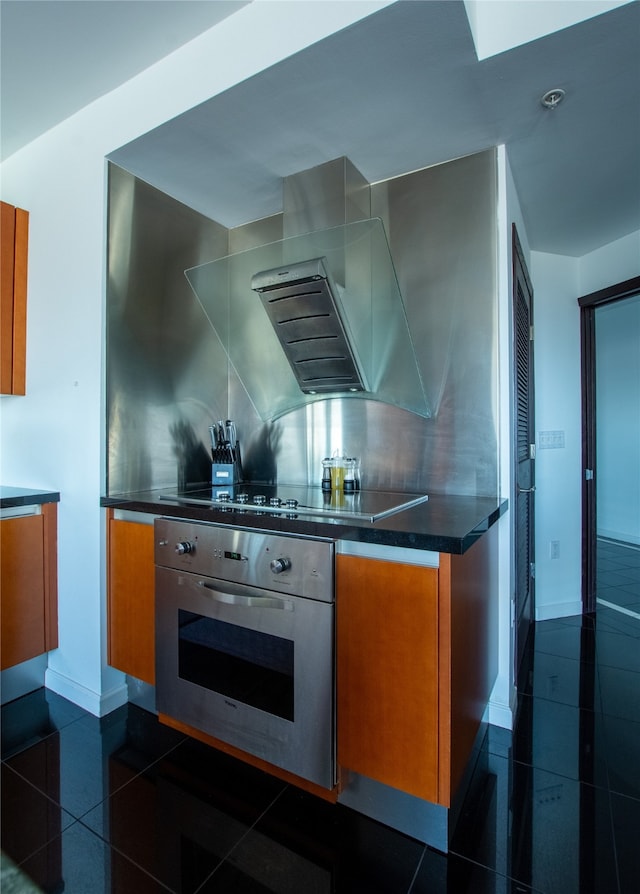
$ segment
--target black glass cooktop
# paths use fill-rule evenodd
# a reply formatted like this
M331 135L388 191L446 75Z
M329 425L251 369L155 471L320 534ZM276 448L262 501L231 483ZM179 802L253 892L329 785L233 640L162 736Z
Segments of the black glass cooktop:
M363 490L352 492L325 492L320 487L283 485L238 484L232 487L211 487L191 491L162 493L159 498L169 501L189 504L213 506L240 512L259 512L292 516L316 516L343 519L367 520L373 522L426 501L429 497L424 494Z

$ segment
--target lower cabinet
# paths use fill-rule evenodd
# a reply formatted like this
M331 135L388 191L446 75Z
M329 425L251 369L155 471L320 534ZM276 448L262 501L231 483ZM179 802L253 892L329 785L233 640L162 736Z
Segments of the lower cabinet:
M0 519L0 669L7 669L58 647L57 601L57 504L44 503L39 513Z
M343 776L350 771L447 808L451 807L469 762L497 673L497 526L492 527L463 555L440 554L438 568L338 554L336 571L337 659L337 754Z
M155 616L154 593L154 525L116 519L108 510L108 661L110 665L134 677L150 684L155 685Z
M438 801L438 569L341 555L337 559L337 702L338 762L342 767L432 802Z

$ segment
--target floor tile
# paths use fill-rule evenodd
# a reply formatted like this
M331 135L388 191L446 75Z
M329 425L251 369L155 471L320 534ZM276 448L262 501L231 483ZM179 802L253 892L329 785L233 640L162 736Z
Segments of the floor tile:
M53 800L49 798L9 768L5 763L1 765L1 814L2 818L1 839L1 847L17 865L28 857L59 836L63 829L72 824L74 819Z
M601 713L544 699L536 699L521 695L520 706L513 735L513 759L550 772L606 788L608 784L606 743Z
M311 891L344 892L408 892L424 850L422 844L398 832L340 805L331 805L290 786L261 818L211 877L202 889L203 894L216 891L270 891L287 892Z
M598 587L596 597L599 600L603 600L613 605L627 607L632 605L638 602L638 594L631 584L629 589L625 587Z
M596 580L598 587L628 586L634 584L634 577L629 575L627 572L613 571L606 571L599 573L598 571Z
M153 715L131 706L124 706L103 719L86 714L28 748L20 750L6 761L9 766L59 804L77 819L102 802L107 795L104 785L104 765L110 754L119 749L126 749L133 737L138 743L137 753L141 758L142 764L146 765L184 740L184 735L162 726ZM54 779L51 772L52 767L59 768L58 776ZM144 752L140 743L144 743Z
M633 565L625 563L620 570L620 572L631 579L636 584L640 582L640 567L637 565Z
M85 715L84 710L47 689L41 688L21 698L3 705L1 710L0 723L2 759L6 759L16 752L40 741L52 733Z
M593 661L593 647L595 643L595 632L591 629L584 629L578 626L571 626L564 624L559 624L552 627L537 625L535 633L535 652L547 653L556 656L569 658L574 660Z
M21 869L25 872L46 892L63 892L67 894L145 894L165 894L169 889L143 871L140 867L112 849L103 841L76 822L56 840L51 842L40 852L32 856L21 865ZM175 894L181 889L175 888Z
M604 713L634 721L640 722L640 674L634 671L602 665L599 669L599 676L601 689L602 711Z
M597 613L598 621L598 631L609 631L613 633L619 633L635 640L636 644L640 645L640 620L629 616L609 608L598 605Z
M487 733L487 748L488 752L504 757L510 757L513 746L513 734L512 730L508 730L501 727L493 726L489 726Z
M597 565L598 573L613 571L619 571L629 566L618 557L613 556L609 557L604 557L598 556L597 561Z
M613 824L620 881L620 894L637 894L640 884L640 801L619 795L611 794L611 806L613 818Z
M597 683L593 686L585 685L585 680L589 680L595 672L592 663L584 663L579 660L542 652L536 652L533 671L529 678L519 689L523 694L589 709L597 709L601 706Z
M103 802L82 817L83 824L168 887L186 894L196 891L248 832L250 828L286 787L283 782L188 738L166 755L140 771L140 757L132 746L114 753L109 758L106 785L110 794Z
M564 894L589 891L583 881L591 876L599 878L604 885L598 891L615 893L617 889L617 870L608 791L552 773L513 762L513 787L509 800L500 799L497 785L495 798L488 798L475 818L471 818L456 831L451 846L453 853L524 885L548 894ZM595 836L598 842L597 850L591 847L585 852L582 846L584 837L591 839ZM504 761L505 766L497 776L509 773L508 762ZM494 757L494 765L503 759Z
M634 551L627 550L625 556L620 558L626 567L640 568L640 548L636 548Z
M640 648L636 639L619 631L615 632L605 629L599 629L596 635L596 657L598 665L619 668L640 673Z
M640 799L640 723L609 715L602 714L600 719L605 745L605 751L608 776L608 784L611 791Z
M528 894L533 890L529 886L508 878L469 860L453 855L446 857L427 848L414 882L409 894Z

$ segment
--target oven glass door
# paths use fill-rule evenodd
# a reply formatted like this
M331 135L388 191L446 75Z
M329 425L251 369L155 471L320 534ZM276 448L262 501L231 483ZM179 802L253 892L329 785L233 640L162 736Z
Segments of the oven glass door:
M180 678L243 703L290 721L294 721L294 643L291 639L263 632L189 611L178 609L178 673Z
M251 588L156 566L156 699L158 711L329 789L334 785L334 604Z

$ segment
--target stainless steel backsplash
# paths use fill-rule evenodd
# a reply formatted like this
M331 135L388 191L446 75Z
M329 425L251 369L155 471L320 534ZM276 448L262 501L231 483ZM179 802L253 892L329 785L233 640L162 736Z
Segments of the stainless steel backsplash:
M495 150L488 151L370 185L371 215L383 218L421 373L433 414L430 419L373 400L347 397L321 400L265 424L260 420L223 347L184 276L184 269L284 237L293 220L282 213L229 230L168 197L111 163L109 169L108 269L106 322L107 456L106 492L111 495L158 488L175 488L206 481L210 472L208 427L214 419L233 418L237 424L246 479L263 482L319 483L322 458L337 449L361 458L363 486L372 489L487 495L497 495L497 191ZM289 199L301 214L304 183L288 177ZM325 171L315 172L317 182L337 172L332 162ZM366 191L357 188L358 204L367 203Z

